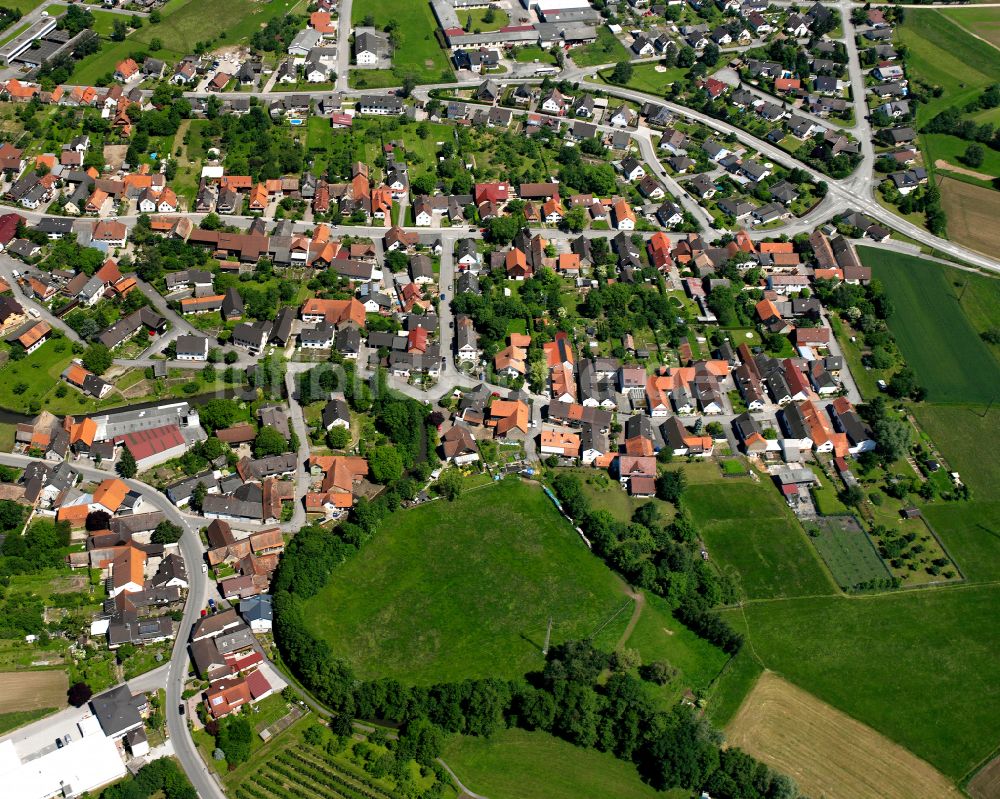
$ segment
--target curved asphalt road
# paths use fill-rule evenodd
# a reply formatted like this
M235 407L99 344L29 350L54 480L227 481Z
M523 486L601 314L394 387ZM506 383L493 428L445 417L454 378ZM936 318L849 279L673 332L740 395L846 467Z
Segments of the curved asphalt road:
M183 530L179 545L188 573L189 589L182 620L179 624L171 658L164 675L158 669L158 675L166 677L166 714L168 730L177 756L201 799L224 799L224 794L209 773L195 747L187 726L186 717L179 716L178 709L187 673L187 644L191 628L206 603L209 580L201 567L204 550L197 528L155 488L136 480L123 480L129 487L142 493L144 500L165 514L167 518ZM116 475L103 469L71 462L71 466L89 480L100 481ZM0 464L23 467L38 459L20 455L0 453Z

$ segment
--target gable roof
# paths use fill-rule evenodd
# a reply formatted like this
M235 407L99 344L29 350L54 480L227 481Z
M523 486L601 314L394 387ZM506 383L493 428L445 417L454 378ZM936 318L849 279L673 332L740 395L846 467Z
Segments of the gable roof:
M103 480L93 494L94 502L100 504L113 513L118 510L129 490L127 485L122 481L115 478Z

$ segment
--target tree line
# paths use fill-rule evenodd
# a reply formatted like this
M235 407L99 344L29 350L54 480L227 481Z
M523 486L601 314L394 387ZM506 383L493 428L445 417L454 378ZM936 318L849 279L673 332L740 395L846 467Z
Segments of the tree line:
M580 480L575 474L561 473L552 480L553 488L564 509L577 523L591 542L594 552L633 585L652 591L665 599L677 618L697 634L731 654L736 654L744 639L712 610L715 605L737 599L737 588L728 577L721 577L701 558L696 545L698 535L690 517L682 507L680 500L684 487L683 469L665 472L657 481L657 495L678 505L678 514L671 523L663 525L655 504L648 503L637 510L630 524L622 523L606 510L594 510L583 492Z

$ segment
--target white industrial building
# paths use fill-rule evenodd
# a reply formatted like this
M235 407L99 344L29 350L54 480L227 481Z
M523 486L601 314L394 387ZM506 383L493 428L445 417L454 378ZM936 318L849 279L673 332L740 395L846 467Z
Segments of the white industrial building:
M54 748L45 754L23 762L16 752L13 741L9 739L0 742L0 794L19 799L46 799L77 796L86 791L93 791L126 776L126 768L115 742L103 734L98 726L96 732L91 728L84 734L60 748Z

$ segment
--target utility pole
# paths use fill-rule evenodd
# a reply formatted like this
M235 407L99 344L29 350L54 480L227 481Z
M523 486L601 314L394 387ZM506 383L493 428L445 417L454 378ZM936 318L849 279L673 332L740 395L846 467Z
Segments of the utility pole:
M547 630L544 646L542 651L543 655L547 657L547 654L549 650L552 627L552 617L550 617Z

